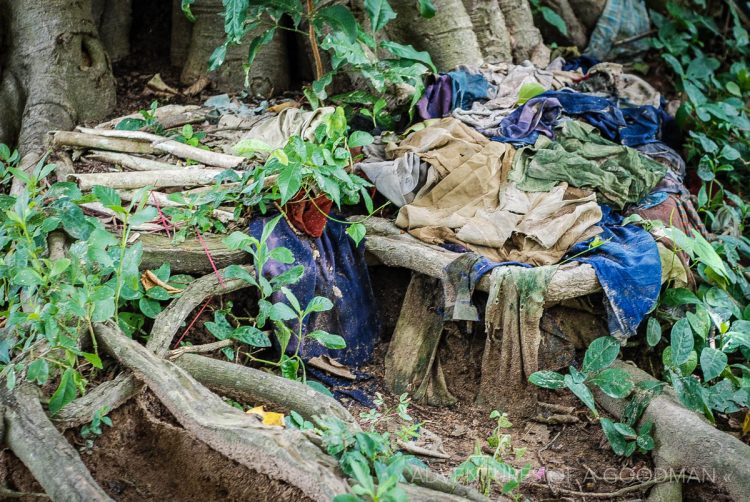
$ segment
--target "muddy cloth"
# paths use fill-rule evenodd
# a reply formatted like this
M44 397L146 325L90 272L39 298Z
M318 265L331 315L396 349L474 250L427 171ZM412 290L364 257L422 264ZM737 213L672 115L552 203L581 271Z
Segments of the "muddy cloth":
M575 187L592 189L598 192L600 200L620 209L631 203L636 203L651 192L664 175L668 168L633 149L615 144L596 134L593 127L578 121L564 121L556 130L556 142L540 135L534 146L524 148L516 154L509 179L516 182L519 189L531 192L543 192L551 190L557 184L564 181Z
M518 65L506 63L484 65L479 69L489 84L488 101L475 101L469 109L455 108L452 115L485 135L491 137L500 135L499 126L502 119L508 115L516 108L520 91L525 84L535 83L541 85L545 89L558 89L571 85L581 76L579 73L541 69L537 68L528 61Z
M448 75L438 75L433 82L427 85L423 95L417 103L417 109L419 117L423 120L434 118L441 118L450 115L453 105L452 78Z
M678 176L679 180L684 180L686 173L686 167L683 158L673 149L662 142L658 141L636 146L635 149L647 156L661 163L669 168L674 173Z
M355 164L355 171L362 171L375 186L377 190L396 206L401 207L413 201L415 193L419 186L425 183L427 174L427 164L421 161L417 154L410 152L394 160L386 160L374 161L370 159L366 162Z
M636 106L650 105L658 108L661 103L661 95L653 86L637 75L625 73L622 65L615 63L599 63L590 68L585 78L576 84L574 87L577 91L610 97Z
M489 83L483 74L477 71L473 71L468 68L460 67L455 70L448 73L452 83L452 94L451 109L459 108L464 109L470 108L474 102L488 99L490 90Z
M484 257L471 252L465 252L449 264L445 269L445 277L443 281L444 305L444 320L454 320L479 321L479 314L472 302L472 297L477 284L482 277L497 267L504 266L513 266L530 267L530 265L517 262L493 262Z
M544 311L545 295L551 279L558 267L549 266L536 268L503 267L495 268L490 277L491 284L485 314L485 319L487 338L481 370L493 372L489 379L483 374L482 385L493 384L496 388L480 388L480 394L486 401L489 396L496 397L491 401L514 401L525 395L524 403L519 403L523 409L533 406L536 397L528 381L529 376L539 369L539 349L542 338L540 323Z
M338 350L328 349L312 340L307 340L299 351L304 360L316 356L327 355L348 366L357 367L369 360L378 337L379 329L376 305L364 256L364 243L357 247L345 232L347 226L330 220L321 237L317 239L298 237L283 218L272 233L268 241L269 250L282 245L291 251L296 261L292 264L282 264L271 260L264 268L263 275L270 279L297 265L304 266L304 274L298 282L289 287L303 307L315 296L326 297L334 303L333 309L327 312L310 314L303 328L306 333L319 329L342 336L346 342L346 348ZM265 224L271 217L253 219L250 224L250 234L259 239ZM273 302L288 302L282 293L273 295ZM293 353L298 341L293 337L287 349L288 353Z
M636 225L621 225L623 218L606 206L602 206L603 217L600 225L604 231L597 237L605 243L588 252L590 242L582 242L570 249L569 256L583 253L572 261L591 264L606 295L605 307L607 311L609 330L612 335L621 339L634 336L640 323L656 304L661 286L661 260L655 240L647 231Z
M649 43L646 37L629 43L614 45L619 41L647 33L651 27L645 0L608 0L603 12L600 16L594 29L590 36L588 45L584 53L589 56L604 61L614 60L619 56L632 55L649 49Z

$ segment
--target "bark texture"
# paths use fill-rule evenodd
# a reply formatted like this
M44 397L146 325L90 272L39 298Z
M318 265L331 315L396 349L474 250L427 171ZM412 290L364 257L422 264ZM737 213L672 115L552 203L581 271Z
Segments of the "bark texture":
M79 122L100 119L110 111L115 103L115 84L112 76L110 60L102 43L99 39L97 27L92 18L92 2L85 0L1 0L0 10L5 16L4 28L7 45L4 51L0 102L7 106L0 122L0 141L10 144L17 144L23 157L22 167L28 168L36 163L45 150L45 135L50 130L69 129Z
M549 49L544 45L540 31L534 25L531 9L527 0L497 0L506 21L506 26L510 34L513 57L514 63L520 63L526 60L532 61L535 65L543 67L549 63L550 53Z
M130 33L132 21L132 0L92 0L92 16L98 27L100 38L111 60L117 61L130 54Z
M492 63L507 62L512 60L511 41L506 26L506 21L497 0L463 0L464 5L470 17L481 52L485 62Z
M392 5L398 16L387 29L391 38L412 44L416 49L428 51L431 55L434 63L440 71L448 71L461 64L478 65L483 61L482 55L472 21L464 6L462 0L439 0L434 3L438 11L432 19L421 18L413 2L393 2Z

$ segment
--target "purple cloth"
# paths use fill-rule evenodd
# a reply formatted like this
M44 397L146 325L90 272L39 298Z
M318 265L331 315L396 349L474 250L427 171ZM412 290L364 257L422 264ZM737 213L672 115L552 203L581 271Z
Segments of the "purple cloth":
M418 101L417 106L419 117L423 120L434 118L441 118L449 115L452 110L452 78L448 75L439 75L433 83L429 84L426 88L422 98Z
M491 139L496 141L520 144L534 144L541 133L553 140L554 136L553 129L562 112L562 107L560 101L553 97L536 97L531 99L524 105L515 110L501 121L500 128L501 135Z

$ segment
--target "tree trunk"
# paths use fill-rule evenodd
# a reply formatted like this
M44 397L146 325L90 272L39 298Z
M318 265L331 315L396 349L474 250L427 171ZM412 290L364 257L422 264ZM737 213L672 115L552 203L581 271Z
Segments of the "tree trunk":
M450 70L461 64L478 65L483 61L482 54L470 17L461 0L440 0L435 2L438 11L432 19L421 18L413 2L392 2L392 6L397 13L397 17L387 29L392 39L407 42L419 50L427 51L431 54L433 61L439 70L446 71Z
M78 122L100 119L112 109L115 103L115 86L109 58L99 37L97 27L93 21L90 0L0 0L0 11L6 16L3 28L8 45L4 51L2 93L0 102L11 107L4 108L0 128L0 141L12 144L17 143L23 158L22 167L27 169L34 165L44 152L45 136L49 130L72 128ZM14 191L21 187L15 182Z
M544 44L540 32L534 25L531 9L527 0L498 0L499 6L506 20L506 25L510 34L514 63L520 63L528 59L537 66L544 67L549 63L550 51Z
M219 89L236 92L243 89L245 82L243 64L247 56L249 44L253 37L261 34L268 27L262 27L247 35L241 45L230 46L224 64L214 73L208 74L208 61L214 49L222 44L225 38L223 12L224 7L221 0L199 0L191 7L196 19L193 25L190 43L182 73L181 79L184 84L192 84L202 76L207 75L214 81ZM280 94L289 89L290 84L287 60L285 33L278 29L272 41L260 49L251 67L248 81L249 85L248 91L255 97L266 98Z
M132 20L132 0L92 0L92 14L94 21L97 25L100 38L111 60L117 61L130 54L130 32Z
M469 15L485 62L491 63L510 62L512 57L510 37L506 28L506 21L497 0L462 0Z

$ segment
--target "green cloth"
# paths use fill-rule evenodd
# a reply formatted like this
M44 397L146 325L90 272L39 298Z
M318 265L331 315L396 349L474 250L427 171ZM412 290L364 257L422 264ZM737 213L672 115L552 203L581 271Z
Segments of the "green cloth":
M519 189L529 192L548 192L562 180L575 187L594 189L598 194L599 201L620 209L630 203L636 203L649 194L666 173L667 168L660 163L650 159L635 150L612 142L602 137L594 127L582 122L570 120L562 123L555 131L556 142L541 134L535 145L524 148L516 153L509 178L517 183Z

